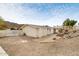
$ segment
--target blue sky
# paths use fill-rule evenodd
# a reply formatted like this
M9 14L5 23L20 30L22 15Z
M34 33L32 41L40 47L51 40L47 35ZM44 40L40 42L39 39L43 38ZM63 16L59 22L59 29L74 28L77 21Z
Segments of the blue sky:
M41 25L47 25L51 26L56 25L62 25L62 22L66 19L68 18L77 20L78 22L79 20L79 4L77 3L73 4L75 3L16 3L18 4L14 3L15 4L9 3L11 4L8 3L4 4L6 3L2 4L1 2L0 7L0 16L2 16L5 20L9 21L24 24L22 23L26 24L30 24Z

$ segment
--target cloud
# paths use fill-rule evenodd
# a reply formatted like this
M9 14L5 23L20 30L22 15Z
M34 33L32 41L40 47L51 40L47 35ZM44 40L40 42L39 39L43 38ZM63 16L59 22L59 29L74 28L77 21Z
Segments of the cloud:
M46 21L46 20L50 18L50 15L49 17L47 13L44 13L40 11L40 12L36 9L28 7L31 5L29 4L25 4L25 6L22 5L24 4L15 4L9 3L11 4L7 3L9 4L0 4L0 16L2 16L5 20L18 23L32 24L44 25ZM40 6L39 10L41 8ZM35 6L35 5L34 4L34 6Z
M0 4L0 16L2 16L4 18L6 19L4 20L15 21L13 22L17 21L18 17L19 19L21 15L20 14L21 10L22 11L19 5L20 4Z
M12 3L14 4L10 3L3 3L5 4L1 3L0 6L0 16L2 16L5 20L18 23L32 24L41 25L50 25L50 26L54 25L58 25L62 24L62 23L65 19L71 17L69 18L78 19L78 15L79 15L78 11L79 9L77 4L77 7L75 7L72 5L65 4L67 5L61 4L26 4L28 3L25 4L21 3L23 4L19 3Z

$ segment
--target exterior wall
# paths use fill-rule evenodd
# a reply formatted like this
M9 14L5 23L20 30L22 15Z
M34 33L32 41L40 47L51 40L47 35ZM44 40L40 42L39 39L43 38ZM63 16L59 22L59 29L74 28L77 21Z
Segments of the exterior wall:
M79 30L79 26L74 26L73 29Z
M23 28L23 32L28 36L35 37L40 37L45 36L49 34L53 33L53 28L43 27L35 27L27 26Z
M39 36L37 34L37 30L29 26L28 26L24 28L23 29L23 33L24 33L28 36L35 37Z
M38 37L46 36L47 34L47 29L45 28L39 28L38 33Z
M0 37L11 36L23 36L25 33L26 36L35 37L40 37L45 36L49 34L52 34L53 32L53 28L47 27L35 27L27 26L25 27L21 30L9 30L11 29L5 30L0 30Z
M20 30L0 30L0 37L11 36L22 36L24 33Z
M23 30L23 34L24 32L27 36L34 37L40 37L45 36L49 34L53 34L54 32L54 28L52 26L52 28L50 27L41 27L37 26L39 27L35 26L37 27L33 26L35 27L30 26L26 26L21 30ZM60 28L64 29L62 28L66 29L70 29L69 28L65 26L66 27L58 26L56 28L55 26L56 30L57 34L58 33ZM78 30L79 30L79 29L78 25L77 27L74 28Z

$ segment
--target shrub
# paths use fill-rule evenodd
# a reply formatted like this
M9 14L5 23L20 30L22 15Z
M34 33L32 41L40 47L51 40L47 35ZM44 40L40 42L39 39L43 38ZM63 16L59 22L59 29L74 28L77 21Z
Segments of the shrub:
M71 21L68 17L63 23L63 26L70 26L68 27L72 26L73 27L77 22L78 21L72 20Z
M58 31L60 33L64 32L62 31L64 30L60 28Z
M68 30L66 30L68 29L64 30L64 34L68 34Z
M56 40L56 38L53 38L53 40Z
M77 32L75 31L77 30L73 30L73 33Z

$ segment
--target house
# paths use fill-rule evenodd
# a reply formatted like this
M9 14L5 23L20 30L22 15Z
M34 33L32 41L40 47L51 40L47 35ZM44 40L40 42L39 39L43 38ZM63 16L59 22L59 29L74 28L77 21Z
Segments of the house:
M48 26L44 26L34 25L29 24L31 25L24 25L19 29L23 29L22 30L24 34L24 35L32 37L42 37L53 33L53 28Z

